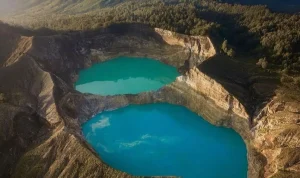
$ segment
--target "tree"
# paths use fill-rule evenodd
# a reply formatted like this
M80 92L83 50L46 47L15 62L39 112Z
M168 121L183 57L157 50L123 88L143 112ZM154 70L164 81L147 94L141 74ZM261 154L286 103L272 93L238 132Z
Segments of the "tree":
M264 58L260 58L258 62L256 63L257 65L263 67L261 68L266 69L268 64L268 62L265 56Z
M235 56L235 52L231 47L231 49L227 51L227 55L231 57L234 57Z
M236 54L233 48L229 47L228 42L227 40L224 40L221 47L222 51L227 55L231 57L234 57Z
M228 41L226 40L224 40L222 44L221 48L225 54L226 52L227 54L228 48Z

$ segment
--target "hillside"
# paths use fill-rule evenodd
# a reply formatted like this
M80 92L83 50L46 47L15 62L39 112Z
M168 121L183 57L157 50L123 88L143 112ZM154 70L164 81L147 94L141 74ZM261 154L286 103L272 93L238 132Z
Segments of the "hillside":
M245 5L265 5L272 10L277 12L294 13L300 13L300 1L296 0L222 0L219 2L237 3L239 3Z
M51 7L53 12L62 12L69 13L73 14L86 12L100 8L116 5L123 2L129 1L131 0L66 0L68 1L58 0L53 1L47 0L26 0L28 1L20 0L1 0L0 15L11 14L22 10L31 9L30 11L35 12L39 11L39 9L46 9ZM297 0L210 0L214 1L230 3L235 3L245 5L265 5L272 10L277 12L296 13L300 13L300 2ZM174 4L181 2L187 2L187 0L183 1L179 0L161 0L169 5Z
M21 0L2 0L1 3L0 12L0 16L6 16L26 13L32 15L36 15L52 13L78 14L81 13L90 12L90 11L104 7L113 6L117 4L122 2L122 0L54 0L56 1L50 0L31 0L27 1Z
M300 153L299 149L300 137L300 15L275 13L263 6L234 5L205 0L190 1L156 0L53 0L7 1L4 7L9 7L12 13L3 18L8 24L0 22L0 108L0 177L30 178L35 177L51 178L56 177L92 178L97 177L109 178L113 177L128 178L133 176L112 168L105 164L84 139L80 126L97 113L122 107L132 104L140 104L165 102L184 106L201 116L214 125L232 128L242 137L247 147L248 156L248 178L300 178ZM94 63L106 61L117 56L129 56L153 58L177 68L180 74L176 81L160 90L133 95L101 96L80 93L74 89L74 83L78 77L78 72Z
M157 27L181 33L196 35L204 35L208 34L216 40L219 47L224 43L223 52L229 55L246 56L251 56L268 62L272 68L277 68L285 72L296 73L300 70L300 33L299 29L300 23L300 15L293 15L277 13L272 12L264 6L256 6L234 5L207 0L187 1L183 3L179 1L173 2L169 4L165 1L156 0L150 1L143 0L121 1L94 1L43 1L42 3L27 9L18 14L4 18L5 21L16 25L21 25L31 29L44 29L46 28L57 31L64 31L93 30L110 25L110 24L126 22L133 23L143 23L151 25L153 28Z

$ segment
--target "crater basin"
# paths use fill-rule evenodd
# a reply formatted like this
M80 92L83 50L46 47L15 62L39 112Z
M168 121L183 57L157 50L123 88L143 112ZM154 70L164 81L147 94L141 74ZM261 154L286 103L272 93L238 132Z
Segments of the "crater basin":
M180 176L184 178L247 178L247 166L246 147L242 139L234 130L212 125L196 114L181 106L164 103L160 104L132 105L112 111L100 113L81 126L88 144L89 142L103 161L114 168L131 174L137 176Z
M136 94L142 92L157 90L165 85L172 83L176 78L179 74L176 68L165 64L159 61L153 59L147 58L121 57L118 57L105 62L92 65L90 68L80 71L78 80L75 85L75 89L83 93L88 93L102 95L132 94Z

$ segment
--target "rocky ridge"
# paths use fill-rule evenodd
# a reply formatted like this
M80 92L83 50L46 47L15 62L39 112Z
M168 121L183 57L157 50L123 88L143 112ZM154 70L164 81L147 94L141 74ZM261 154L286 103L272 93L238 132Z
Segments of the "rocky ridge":
M189 37L158 29L154 30L146 26L137 24L121 24L94 32L90 32L48 36L23 37L20 35L6 32L4 36L9 36L14 42L9 50L1 51L0 86L0 177L133 177L125 173L113 169L105 164L85 141L81 133L80 125L86 121L93 115L102 111L122 107L133 103L137 104L161 102L166 102L182 105L201 115L212 124L233 128L242 136L247 146L248 154L248 177L299 177L300 173L299 130L299 102L292 100L287 102L280 98L281 93L277 92L271 97L255 107L255 112L249 112L247 100L242 100L228 90L223 81L229 82L231 87L243 90L260 91L253 86L260 86L262 81L251 79L249 88L239 86L239 78L234 78L229 76L230 80L210 75L203 71L201 67L208 61L213 63L215 57L219 56L208 37ZM100 62L119 55L140 56L152 57L163 62L177 67L182 75L173 83L155 92L142 93L137 95L101 96L82 94L74 90L73 83L76 79L78 71L89 66L95 62ZM249 92L241 91L246 99ZM254 94L250 96L261 96Z
M216 55L216 50L209 37L207 36L192 36L184 35L172 32L167 30L156 28L155 27L155 32L159 34L166 43L170 45L176 45L185 48L191 52L190 61L190 63L193 62L190 66L191 67L199 65L202 62L207 59Z

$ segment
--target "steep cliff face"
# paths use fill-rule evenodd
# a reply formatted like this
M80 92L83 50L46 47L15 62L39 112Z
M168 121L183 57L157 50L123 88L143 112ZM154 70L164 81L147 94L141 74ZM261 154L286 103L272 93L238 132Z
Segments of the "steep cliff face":
M91 38L89 38L90 48L88 51L90 52L90 58L94 61L101 62L113 58L117 56L132 56L147 57L159 60L170 65L174 66L178 68L185 68L190 58L190 51L180 46L170 46L163 40L161 35L157 34L153 29L149 29L149 27L144 25L136 24L121 24L116 27L112 26L95 35Z
M56 124L59 120L58 113L56 109L53 92L54 86L50 73L46 72L39 68L37 63L31 59L25 58L20 61L8 67L3 68L0 72L0 89L4 96L6 101L12 102L11 104L21 107L27 107L33 110L36 110L38 115L43 118L51 125ZM6 80L8 76L10 80ZM19 99L25 99L23 100L18 100Z
M155 27L155 32L160 35L165 42L170 45L177 45L187 49L193 54L197 56L196 60L194 57L194 65L193 63L191 67L196 66L202 62L202 61L207 59L216 55L216 50L209 37L207 36L192 36L184 35L173 32L167 30L156 28Z
M215 50L208 37L189 37L158 29L154 30L148 27L131 24L112 27L95 32L78 33L52 36L24 37L17 34L3 35L12 39L9 50L0 49L1 62L0 75L0 177L119 177L133 177L127 174L109 167L101 159L85 141L81 133L80 126L93 115L99 112L125 106L133 103L138 104L158 102L166 102L182 105L197 113L213 124L233 128L242 136L247 146L249 167L248 176L252 178L261 177L300 177L299 128L300 112L299 103L294 100L287 102L279 98L278 94L270 101L259 98L253 98L263 102L256 106L256 111L253 115L246 110L247 101L240 98L264 96L266 92L264 86L266 79L259 81L257 76L250 77L248 82L240 81L245 78L234 77L236 73L232 75L223 75L233 70L228 66L222 65L226 70L218 75L213 75L221 70L213 68L211 73L203 70L207 65L194 67L204 61L213 61L212 56L216 55ZM173 83L155 92L142 93L137 95L101 96L82 94L74 90L73 83L76 79L78 71L89 66L94 62L104 61L120 55L151 57L179 68L182 75ZM241 91L235 93L230 91L237 89ZM248 97L250 91L255 94Z
M40 69L35 61L24 57L23 59L11 65L0 70L0 92L2 96L2 100L0 103L1 112L0 117L1 127L0 131L2 136L0 140L1 163L0 177L8 177L21 155L31 146L40 134L43 127L46 130L60 122L60 117L57 110L53 94L54 84L49 73Z
M203 95L207 96L209 98L214 101L216 105L230 113L231 112L247 120L250 118L244 107L240 101L226 90L222 85L215 80L201 72L195 67L194 68L188 71L186 75L177 78L178 81L186 83L187 85Z
M254 136L253 145L266 157L267 163L265 169L264 177L299 177L300 173L300 152L299 148L300 142L300 103L297 101L289 101L287 102L282 100L275 96L260 112L257 117L257 124L252 130Z
M32 37L28 37L22 36L16 33L12 32L13 30L6 25L4 24L0 21L0 38L2 41L0 45L0 66L7 66L15 62L21 58L31 47L31 45Z
M157 28L149 30L149 27L142 25L121 25L120 30L109 28L102 32L105 34L95 36L89 41L91 45L89 51L90 51L90 55L93 61L104 61L114 57L124 55L148 57L159 60L163 62L181 69L185 69L192 68L200 64L204 61L216 55L216 51L209 37L205 36L188 36ZM116 35L111 35L112 32Z

